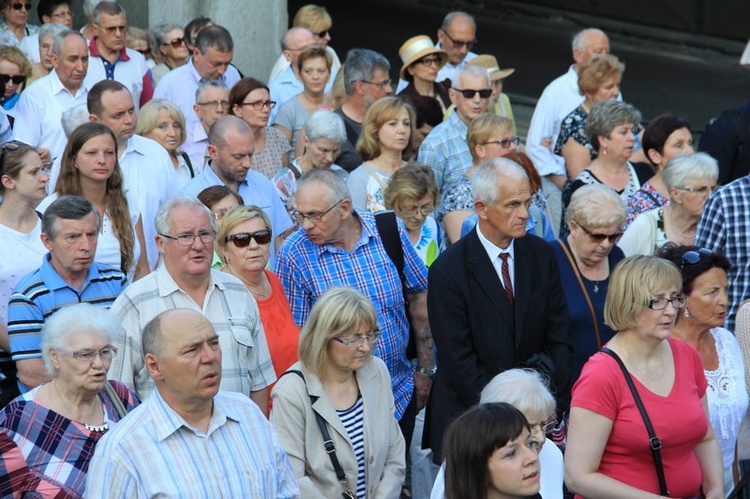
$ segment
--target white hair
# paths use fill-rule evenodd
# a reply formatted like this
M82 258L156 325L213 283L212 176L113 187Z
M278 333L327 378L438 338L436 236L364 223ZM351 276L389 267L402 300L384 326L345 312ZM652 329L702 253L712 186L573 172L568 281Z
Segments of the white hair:
M461 82L463 77L472 77L477 78L485 76L487 79L488 88L491 88L491 78L488 70L482 66L470 64L467 64L457 71L455 73L451 81L453 89L461 89Z
M66 137L70 136L76 128L83 124L88 123L90 114L86 103L80 103L68 109L62 113L61 122Z
M529 369L509 369L495 376L485 387L481 393L480 404L505 402L512 405L526 415L529 419L543 421L555 414L556 406L554 397L550 391L548 381L539 372Z

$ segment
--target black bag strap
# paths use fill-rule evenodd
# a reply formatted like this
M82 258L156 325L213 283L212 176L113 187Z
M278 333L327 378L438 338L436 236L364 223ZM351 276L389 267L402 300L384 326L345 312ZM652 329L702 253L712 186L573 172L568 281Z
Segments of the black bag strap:
M342 494L343 499L356 499L356 494L351 488L348 482L346 475L341 466L336 454L335 445L329 433L325 419L313 408L314 413L323 438L326 452L328 454L335 471L337 479L342 486L344 490ZM282 376L292 373L298 375L303 381L307 388L306 381L303 373L298 370L287 370ZM309 397L312 405L317 401L318 397L313 395L308 392Z
M632 379L626 367L620 357L613 351L608 348L604 347L600 351L612 357L618 364L623 373L646 427L649 437L649 444L654 462L658 479L661 496L669 496L669 492L667 486L661 456L661 452L662 442L656 435L649 417Z
M190 177L193 178L195 177L195 173L189 155L185 152L183 152L180 154L185 161L190 173Z
M376 226L387 254L396 267L403 284L404 278L404 257L403 248L400 237L395 213L392 209L375 213Z

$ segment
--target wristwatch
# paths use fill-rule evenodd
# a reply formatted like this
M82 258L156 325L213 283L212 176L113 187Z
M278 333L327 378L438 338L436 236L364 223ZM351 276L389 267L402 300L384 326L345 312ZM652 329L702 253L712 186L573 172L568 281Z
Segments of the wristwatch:
M426 375L432 378L435 376L437 369L436 367L429 369L420 366L416 366L415 368L415 372L418 372Z

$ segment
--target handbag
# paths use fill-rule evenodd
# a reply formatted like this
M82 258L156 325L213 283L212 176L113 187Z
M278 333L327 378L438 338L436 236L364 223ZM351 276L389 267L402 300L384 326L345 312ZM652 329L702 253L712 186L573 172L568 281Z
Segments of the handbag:
M618 364L632 393L633 397L645 424L649 437L649 443L656 470L661 496L670 496L667 486L661 456L661 452L662 442L655 434L652 424L641 399L630 375L620 357L613 351L608 348L604 347L600 351L612 357Z
M343 488L342 499L357 499L356 492L351 487L336 455L335 446L328 430L326 421L318 412L313 409L319 427L323 438L325 450L329 457L336 473L337 479ZM285 372L282 376L286 374L293 373L299 376L303 381L306 387L306 380L303 373L298 370L290 370ZM312 405L319 398L308 393Z
M601 348L601 341L597 318L594 308L587 290L582 280L580 270L570 250L564 242L560 239L557 240L569 261L579 283L580 287L587 302L592 318L597 344L597 348Z

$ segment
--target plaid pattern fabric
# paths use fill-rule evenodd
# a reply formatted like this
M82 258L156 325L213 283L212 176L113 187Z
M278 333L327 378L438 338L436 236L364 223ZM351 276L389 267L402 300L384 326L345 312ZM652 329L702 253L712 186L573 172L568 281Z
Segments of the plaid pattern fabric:
M447 187L459 181L461 176L470 168L473 162L466 138L468 128L458 116L454 110L448 119L436 127L425 139L420 147L418 157L419 163L429 165L434 171L437 185L441 195L443 195Z
M316 300L330 287L338 286L355 288L370 298L378 312L378 320L382 336L375 354L385 362L391 377L396 409L396 419L400 419L411 398L413 390L413 369L406 355L409 333L409 323L406 314L401 282L397 271L388 256L377 231L374 215L367 213L356 213L363 225L362 235L351 252L327 244L319 246L313 243L303 230L298 230L280 247L274 271L281 281L290 303L295 322L301 326L305 323ZM399 230L404 251L404 270L407 294L415 294L427 289L427 276L426 267L414 249L400 223Z
M729 304L724 326L731 331L735 331L735 318L737 309L744 299L750 297L750 240L748 233L750 229L750 179L747 175L723 187L710 196L706 204L697 229L695 244L713 251L720 251L728 258L732 266L728 274L729 287L728 292Z
M19 497L25 494L32 496L43 491L45 497L82 497L87 471L97 443L106 433L87 431L81 423L74 422L36 403L38 387L15 399L0 414L0 497ZM116 382L111 382L128 412L141 402L124 386ZM105 391L101 390L99 394L105 409L105 421L109 422L111 428L121 419Z

